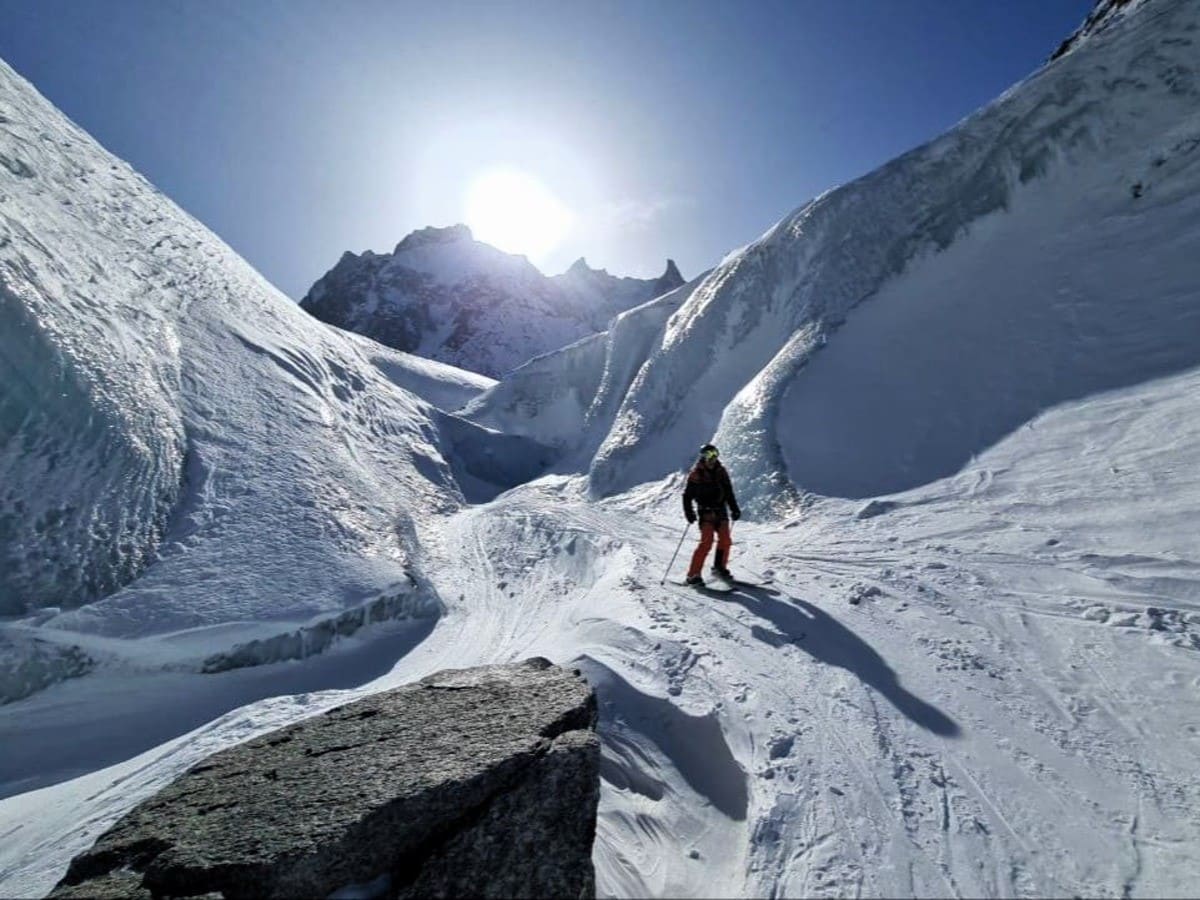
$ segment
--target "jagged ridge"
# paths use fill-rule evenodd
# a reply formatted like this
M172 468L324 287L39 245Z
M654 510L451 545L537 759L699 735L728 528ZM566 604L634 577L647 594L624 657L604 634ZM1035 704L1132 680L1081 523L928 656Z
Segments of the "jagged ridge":
M582 257L561 275L547 278L523 256L507 254L474 239L467 225L416 230L399 242L391 254L345 253L336 266L316 282L302 301L300 306L324 322L365 335L391 347L497 378L532 358L602 330L613 316L679 286L684 281L672 259L659 279L620 278L590 267Z

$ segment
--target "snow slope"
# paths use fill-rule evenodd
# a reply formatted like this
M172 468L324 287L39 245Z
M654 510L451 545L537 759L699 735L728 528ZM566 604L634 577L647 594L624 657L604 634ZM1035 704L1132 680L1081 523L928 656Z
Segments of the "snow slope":
M494 379L429 359L389 348L370 339L351 333L343 333L353 342L358 343L371 363L396 385L444 411L453 411L465 405L496 384Z
M1145 0L1096 0L1092 9L1079 28L1064 40L1052 55L1050 59L1056 59L1072 50L1087 40L1094 34L1098 33L1136 9Z
M596 504L577 479L549 478L460 513L448 525L435 567L448 614L386 674L358 688L270 698L235 710L173 741L145 744L129 759L0 802L0 881L6 893L32 895L48 887L77 853L122 811L213 750L338 703L445 667L543 654L584 669L600 693L604 767L596 861L601 894L624 896L1188 896L1195 881L1200 800L1194 775L1200 729L1193 697L1200 684L1200 653L1179 644L1200 630L1196 555L1149 554L1114 514L1128 498L1127 487L1103 479L1098 493L1082 486L1032 517L1022 511L1077 460L1076 444L1042 450L999 446L989 465L910 497L890 514L860 521L851 500L823 500L797 519L736 527L737 569L773 569L778 588L710 597L657 581L680 532L674 497L661 509L650 488ZM10 707L0 737L18 750L52 733L69 690L88 686L86 678L54 689L60 696ZM1074 428L1103 443L1108 406L1064 413L1053 431L1066 439ZM1095 530L1078 528L1081 501L1108 512L1109 546ZM1114 402L1140 412L1181 385L1160 384ZM1143 446L1129 449L1130 461L1153 463ZM1197 489L1191 474L1169 487Z
M951 398L942 421L974 408L984 421L995 411L1002 419L969 438L957 434L952 455L959 462L1053 403L1196 364L1190 329L1171 324L1187 302L1186 235L1194 233L1194 212L1186 198L1195 185L1200 102L1194 66L1194 15L1188 4L1165 1L1147 4L1092 37L944 135L864 177L802 206L755 243L726 259L681 305L636 379L590 469L592 487L603 496L665 475L715 433L754 510L793 506L808 473L788 471L785 453L796 423L779 423L780 403L818 353L857 305L905 304L897 286L885 297L880 290L918 264L930 275L915 288L985 336L989 327L1002 328L997 346L1014 346L1014 364L993 368L985 392ZM1029 244L1060 229L1072 231L1059 249L1080 255L1079 275L1053 270L1053 253L1042 249L1038 272L1002 271L953 271L974 264L959 244L973 240L980 267L993 232L1003 232L1009 261L1021 252L1021 230ZM1131 290L1146 275L1175 297L1127 336L1123 324L1136 318ZM1091 334L1071 336L1070 359L1039 369L1032 356L1069 330L1072 317L1095 323ZM1179 238L1149 248L1138 231L1153 220L1162 235L1181 228ZM1130 359L1118 374L1080 358L1089 355ZM1161 344L1174 346L1143 366L1129 355ZM914 478L948 475L954 460L945 460ZM1119 291L1088 294L1111 276L1122 279ZM932 332L914 354L957 336ZM974 276L989 278L986 295L975 296ZM1144 260L1121 251L1120 242L1135 242ZM871 429L872 419L850 413L844 417ZM894 392L914 385L891 374ZM926 445L941 440L936 430L925 431ZM1053 209L1053 227L1037 218ZM993 308L987 324L976 312ZM832 454L847 449L835 439ZM943 292L944 280L960 279ZM813 490L833 489L823 480Z
M1200 8L1183 0L1147 0L947 135L801 210L678 298L634 312L623 327L534 361L469 404L475 430L456 445L483 472L490 440L551 443L560 470L476 503L431 512L413 503L414 561L443 614L377 640L352 636L314 659L219 672L96 670L0 708L0 895L39 896L114 818L212 751L354 698L443 668L541 655L584 669L599 691L604 774L595 857L604 896L1191 896L1200 870L1200 706L1200 528L1200 368L1195 361L1197 283L1183 253L1199 228L1194 55ZM744 492L774 514L735 525L734 571L774 575L774 585L715 596L661 581L682 534L679 467L715 429ZM609 370L614 389L593 435L586 415Z
M666 321L705 276L616 316L606 330L527 362L467 404L461 411L464 417L500 431L527 436L555 448L563 466L568 469L586 466L610 428L620 403L651 348L658 341Z
M391 254L345 253L336 265L312 286L300 306L325 322L368 336L393 348L497 377L534 357L603 329L611 317L679 286L684 282L672 260L659 279L618 278L602 270L592 270L582 258L562 274L548 279L524 257L505 253L473 238L467 225L419 229L402 240Z
M1057 173L1011 199L1008 211L978 221L970 233L939 254L913 263L861 308L788 387L775 416L776 430L789 476L808 489L827 496L864 497L895 492L952 475L979 453L1062 403L1200 367L1200 303L1194 257L1200 199L1190 188L1200 173L1200 151L1191 172L1164 173L1141 199L1133 200L1117 179L1088 178L1086 172Z
M8 67L0 68L0 481L3 498L0 532L0 611L10 616L51 608L31 622L9 622L7 628L37 627L39 660L54 655L47 645L62 644L68 669L79 645L92 659L199 660L247 640L279 637L286 657L323 649L328 637L302 632L326 618L341 632L352 631L379 598L387 615L436 614L438 602L419 587L418 522L463 502L454 474L454 443L440 432L447 418L391 379L452 406L488 382L409 361L364 340L341 335L298 310L215 237L62 117ZM54 663L1 680L23 691L55 677ZM3 642L9 662L31 643L17 634Z

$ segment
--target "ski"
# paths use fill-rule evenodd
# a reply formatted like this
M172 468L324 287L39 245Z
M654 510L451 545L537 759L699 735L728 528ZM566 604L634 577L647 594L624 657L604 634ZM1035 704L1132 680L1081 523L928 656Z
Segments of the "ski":
M727 584L733 587L737 587L750 588L762 590L774 591L773 578L763 578L760 580L753 580L746 578L728 577L712 572L709 577L713 580L723 584Z
M728 593L733 590L732 585L728 585L715 579L701 584L689 584L683 581L672 579L668 582L681 587L689 588L697 591L718 594Z
M779 593L773 580L763 581L751 581L733 578L735 579L726 579L727 583L735 587L743 587L761 590L772 593Z
M729 580L723 579L718 576L711 576L704 584L696 585L689 584L684 581L671 579L667 582L681 587L691 588L703 592L724 594L729 593L739 588L744 588L774 595L780 593L771 583L761 582L751 582L738 579Z

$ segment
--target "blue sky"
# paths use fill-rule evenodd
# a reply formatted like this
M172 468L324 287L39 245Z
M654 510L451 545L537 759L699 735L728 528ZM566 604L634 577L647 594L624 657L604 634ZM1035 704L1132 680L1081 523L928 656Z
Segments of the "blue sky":
M670 255L689 277L751 240L813 195L859 175L935 136L1037 68L1086 15L1092 0L793 0L789 2L436 2L296 0L1 0L0 55L90 133L220 235L281 289L297 299L346 249L388 251L411 229L463 220L469 184L492 168L518 169L537 180L571 212L572 226L536 261L548 274L564 270L578 255L617 274L657 275Z

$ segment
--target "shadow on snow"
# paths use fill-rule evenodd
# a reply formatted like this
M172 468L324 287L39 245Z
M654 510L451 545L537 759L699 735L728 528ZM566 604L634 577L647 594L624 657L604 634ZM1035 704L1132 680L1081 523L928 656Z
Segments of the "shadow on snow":
M748 792L745 774L729 747L715 711L697 716L686 713L667 698L656 697L640 691L612 669L590 657L584 656L575 660L596 692L599 708L599 734L602 744L601 776L618 789L629 789L655 800L662 799L666 785L656 777L662 766L648 751L651 743L695 792L732 821L745 821L748 808Z
M736 590L723 595L728 601L737 603L756 615L770 622L793 644L821 662L842 668L854 674L865 684L884 696L896 709L916 724L937 735L954 738L960 734L960 728L951 718L937 708L912 694L901 686L896 674L873 648L838 620L811 603L786 595L788 600L778 599L778 592L740 585ZM781 640L758 626L751 630L760 640L778 646Z
M37 705L23 708L22 700L7 706L0 721L0 799L62 782L114 765L210 723L233 710L270 697L355 688L386 674L433 630L437 619L420 619L364 639L339 645L316 657L233 670L217 674L173 672L88 676L55 685L36 695Z

